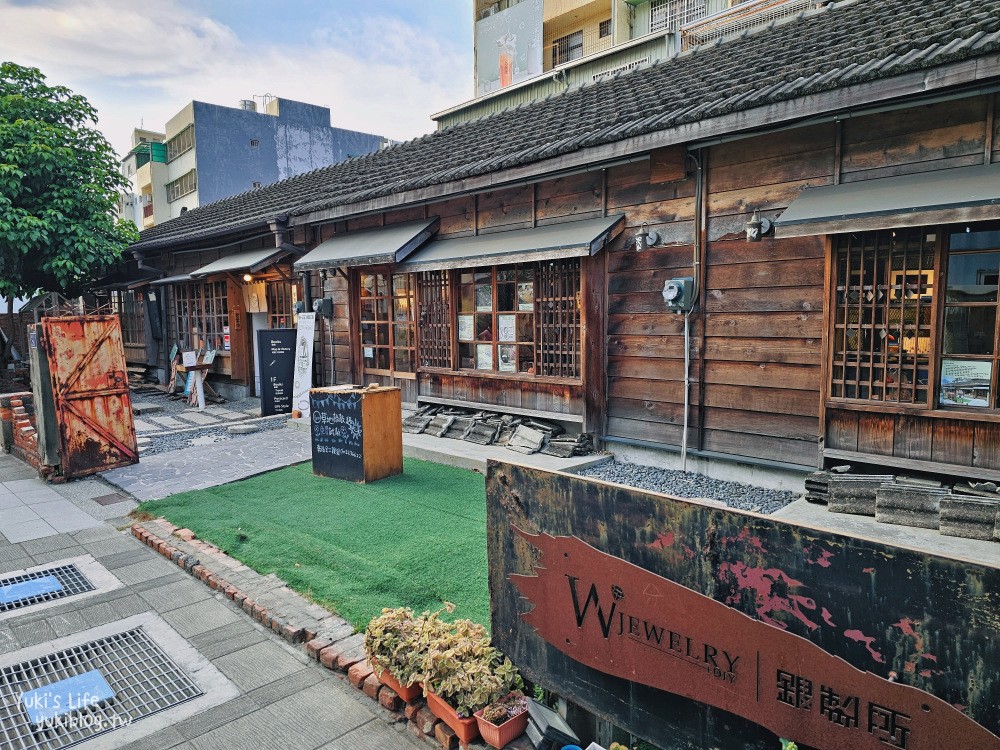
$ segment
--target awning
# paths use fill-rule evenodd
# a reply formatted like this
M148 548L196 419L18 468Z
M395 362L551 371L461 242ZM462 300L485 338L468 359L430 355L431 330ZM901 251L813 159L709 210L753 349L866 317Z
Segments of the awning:
M152 286L157 286L170 285L191 282L192 278L190 274L182 274L158 279L150 282Z
M625 215L618 214L613 216L552 224L529 229L507 231L454 239L434 240L400 267L403 271L419 271L463 268L479 265L493 265L518 262L530 262L562 258L590 256L596 253L623 231L625 223Z
M325 241L294 263L295 271L323 268L350 266L395 264L403 260L431 238L439 226L439 218L408 222L340 234Z
M942 170L822 187L806 188L776 222L776 232L778 237L789 237L982 220L1000 218L1000 164Z
M273 264L283 256L288 254L288 251L280 248L267 248L237 253L221 258L190 273L193 278L199 278L215 274L240 271L257 272Z

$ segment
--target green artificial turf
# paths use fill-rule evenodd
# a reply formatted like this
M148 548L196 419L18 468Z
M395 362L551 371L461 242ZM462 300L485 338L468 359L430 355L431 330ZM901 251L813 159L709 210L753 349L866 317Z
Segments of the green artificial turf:
M408 458L402 475L365 485L314 476L309 462L214 488L183 493L141 505L140 509L186 527L262 574L273 572L296 590L335 610L359 630L384 607L408 606L418 611L439 609L446 600L458 606L452 617L468 618L489 627L484 477L470 471Z

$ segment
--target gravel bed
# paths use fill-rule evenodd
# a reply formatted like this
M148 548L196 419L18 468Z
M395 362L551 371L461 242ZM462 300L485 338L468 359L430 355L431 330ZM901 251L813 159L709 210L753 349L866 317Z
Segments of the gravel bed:
M150 416L170 416L192 410L195 407L189 406L186 399L173 399L165 395L154 395L146 393L132 392L131 397L133 407L156 406L162 407L161 411L150 413ZM211 408L245 413L251 416L260 416L260 398L249 398L239 400L228 400L222 404L214 404L208 401L207 406Z
M771 490L740 483L716 479L693 473L663 469L625 462L616 459L581 471L579 475L686 498L706 498L720 501L733 508L768 514L774 512L799 498L798 494L786 491Z
M150 456L203 444L237 441L246 436L228 433L228 424L224 424L148 437L149 442L140 445L140 459ZM285 428L289 415L277 415L254 423L257 427L257 432L280 429ZM229 424L245 424L245 422L235 422Z

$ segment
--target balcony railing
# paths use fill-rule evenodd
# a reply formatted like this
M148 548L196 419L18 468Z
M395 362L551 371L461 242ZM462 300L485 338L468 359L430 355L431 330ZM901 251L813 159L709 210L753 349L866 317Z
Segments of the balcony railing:
M543 69L547 71L560 65L609 50L613 47L613 38L609 24L605 34L601 34L602 29L593 27L555 39L543 48Z
M680 30L683 50L714 41L720 38L738 35L746 30L794 15L817 6L817 0L749 0L727 10L685 25Z

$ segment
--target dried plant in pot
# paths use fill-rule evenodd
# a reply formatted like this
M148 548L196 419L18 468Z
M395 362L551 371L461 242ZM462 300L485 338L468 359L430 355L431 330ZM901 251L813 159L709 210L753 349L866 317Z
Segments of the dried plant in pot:
M513 690L523 688L523 682L515 666L497 649L492 646L485 628L468 620L459 620L428 641L421 676L430 710L455 731L464 746L479 734L474 713L505 696Z
M529 715L527 709L527 699L518 689L474 713L480 733L487 743L498 750L504 747L522 734L526 729Z

